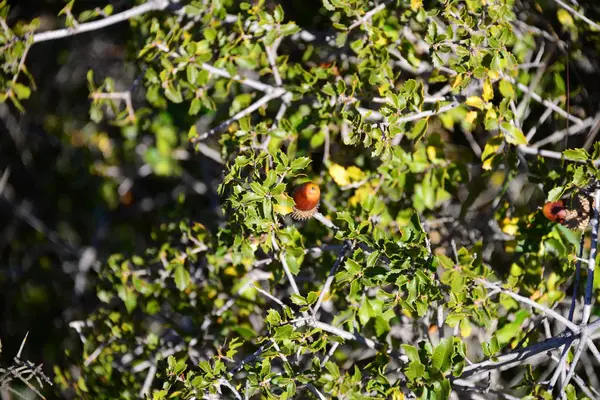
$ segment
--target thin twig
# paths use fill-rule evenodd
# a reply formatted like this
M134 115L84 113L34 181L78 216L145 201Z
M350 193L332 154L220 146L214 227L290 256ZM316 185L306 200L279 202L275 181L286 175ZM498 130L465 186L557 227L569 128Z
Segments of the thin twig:
M581 119L570 114L566 112L548 100L544 99L525 85L521 83L516 82L513 78L507 78L514 84L516 84L519 89L524 92L530 94L531 98L549 108L560 115L570 120L578 125L582 125L584 123Z
M591 238L591 246L587 266L587 274L586 281L584 305L581 325L584 326L588 323L591 313L593 294L593 286L597 249L599 221L600 195L600 189L597 189L594 194L593 215L591 222L592 231Z
M292 289L295 294L300 295L300 292L297 285L294 277L290 270L286 260L284 252L280 250L275 238L274 234L272 237L272 242L274 250L279 253L278 256L289 282Z
M353 24L348 27L347 31L350 31L359 26L365 23L370 19L377 13L382 10L385 9L386 5L384 2L376 7L369 11L363 16L357 19Z
M227 127L232 123L239 120L245 116L253 112L259 108L266 104L272 100L280 97L284 95L286 91L282 89L277 89L272 92L265 95L255 102L246 108L240 111L230 118L208 131L198 136L191 139L191 142L194 144L200 141L204 140L215 133Z
M525 145L520 145L516 148L521 152L528 155L537 155L542 157L555 159L560 160L564 159L572 162L579 163L587 163L588 161L577 159L572 159L559 152L541 149ZM600 160L596 160L592 163L597 166L600 165Z
M559 142L567 136L575 135L580 133L594 124L598 121L600 121L600 116L593 117L588 117L579 125L570 126L569 128L562 129L551 134L531 145L532 147L537 148L544 146L548 144Z
M568 5L561 0L552 0L556 3L580 19L584 21L597 30L600 30L600 25L597 23L591 20L581 13Z
M532 128L527 132L526 136L527 142L531 142L531 140L537 131L538 127L541 126L552 113L554 111L550 108L546 108L540 118ZM555 99L555 100L551 102L555 105L559 104L559 99Z
M576 267L573 291L571 303L568 316L569 321L573 321L573 319L575 308L577 302L578 290L580 280L581 268L581 259L583 255L583 250L585 239L585 235L582 233L580 241L579 257L576 263Z
M351 252L354 244L352 241L346 241L333 265L331 269L328 277L320 293L314 308L313 311L313 315L315 315L321 306L323 300L326 293L328 292L337 271L337 270L344 260L346 253Z
M475 281L481 284L490 289L496 289L518 301L525 304L537 309L546 315L552 317L567 327L573 332L579 332L579 327L575 324L564 317L555 311L536 302L528 298L519 295L509 290L503 288L493 283L487 281L483 279L476 279Z
M125 102L126 109L128 113L128 120L133 122L136 119L131 97L131 92L127 91L123 92L103 93L91 93L90 96L93 100L105 99L114 100L121 100Z

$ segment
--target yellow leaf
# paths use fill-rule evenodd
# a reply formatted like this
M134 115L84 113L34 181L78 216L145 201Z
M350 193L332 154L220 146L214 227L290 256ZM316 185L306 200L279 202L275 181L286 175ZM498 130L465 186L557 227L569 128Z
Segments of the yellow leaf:
M507 174L503 171L495 171L491 176L489 180L490 183L495 186L501 186L505 181Z
M344 186L350 184L350 182L347 171L344 167L338 164L332 163L329 169L329 173L334 181L340 186Z
M435 160L437 158L436 155L437 152L435 147L433 146L427 146L426 150L428 157L431 161Z
M486 159L482 164L482 169L483 169L487 171L491 170L492 166L491 163L492 165L493 158L488 158L490 159Z
M417 11L418 9L422 7L423 3L422 0L411 0L411 8L413 11Z
M500 76L499 71L489 70L487 74L488 74L488 77L492 80L497 80Z
M477 96L471 96L466 99L466 104L469 106L477 108L481 110L483 110L485 105L484 101L479 97Z
M482 168L485 170L491 170L493 161L495 156L503 141L500 137L497 136L490 139L486 144L483 150L481 158L482 162Z
M504 218L504 220L502 220L502 228L501 226L502 232L503 232L508 235L514 235L518 232L518 228L517 224L519 220L519 219L515 217L516 218Z
M466 318L461 320L460 325L460 332L462 337L464 338L469 337L471 336L472 328L470 323L468 319L467 320Z
M462 75L461 74L457 74L451 86L452 89L454 89L458 87L462 83L463 79Z
M365 173L359 168L355 166L351 166L346 169L346 170L348 177L353 181L359 181L365 178Z
M349 204L353 206L354 206L365 201L366 201L367 197L371 195L374 191L372 187L369 183L367 183L356 190L354 196L352 196L349 200Z
M535 301L542 297L542 292L540 290L536 290L530 297L530 299Z
M487 111L485 118L487 120L497 120L497 114L495 110L491 108Z
M278 204L274 204L273 207L274 211L279 214L284 215L286 215L292 212L293 211L292 207L287 206Z
M523 275L524 271L523 270L518 264L514 263L512 263L510 269L510 275L515 276L519 276Z
M571 15L565 10L561 8L557 11L557 17L560 23L564 26L570 27L574 25L574 21Z
M235 268L231 266L226 268L225 269L224 271L225 275L234 276L234 277L238 275L238 274Z
M494 97L494 93L492 85L489 79L485 79L483 86L483 92L482 96L485 101L489 101Z
M469 112L468 112L465 118L465 121L471 124L472 124L475 119L477 118L477 114L479 114L475 111L471 111Z

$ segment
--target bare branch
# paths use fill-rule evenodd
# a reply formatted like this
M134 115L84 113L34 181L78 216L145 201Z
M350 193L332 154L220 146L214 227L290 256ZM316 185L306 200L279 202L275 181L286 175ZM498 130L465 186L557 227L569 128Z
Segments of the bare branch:
M555 311L536 302L528 298L519 295L509 290L503 288L495 284L482 279L476 279L475 281L481 284L490 289L494 289L498 290L516 300L537 309L546 315L552 317L567 327L573 332L579 332L579 327Z
M325 295L329 290L334 278L335 274L337 270L344 260L346 254L350 251L352 251L353 243L352 241L347 241L342 248L330 271L329 275L320 293L316 303L313 312L315 316L321 305Z
M578 11L574 9L567 4L561 0L553 0L554 2L558 4L565 9L570 12L577 17L587 23L592 27L595 29L600 31L600 25L597 23L591 20L584 15Z
M274 234L271 239L272 239L273 248L278 253L278 257L280 261L294 293L300 295L300 292L296 283L294 276L291 272L287 263L284 252L280 250L275 238Z
M239 120L245 116L253 112L259 108L266 104L272 100L282 96L287 92L283 89L277 89L272 92L267 94L246 108L237 113L232 117L221 123L214 128L190 140L194 144L203 140L204 140L215 133L227 127L232 123Z
M584 303L583 314L581 324L583 326L587 324L591 314L593 294L593 286L597 249L599 222L600 194L600 189L597 189L594 194L593 215L591 222L592 231L590 252L587 264L587 272Z
M516 148L521 152L528 155L537 155L543 157L561 160L564 159L568 160L572 162L581 163L587 163L588 161L579 160L575 159L571 159L567 157L562 153L554 151L539 149L535 147L524 145L520 145ZM593 161L593 165L600 165L600 160Z
M156 11L163 10L168 7L171 1L167 0L151 0L143 4L122 12L99 20L81 24L73 28L66 28L38 33L33 36L33 43L38 43L46 41L54 40L104 28L115 24L129 20L129 19L146 13L152 11Z
M382 10L385 9L386 5L384 2L376 7L369 11L363 16L357 19L353 24L349 26L347 30L350 31L359 26L365 23L370 19L377 13Z

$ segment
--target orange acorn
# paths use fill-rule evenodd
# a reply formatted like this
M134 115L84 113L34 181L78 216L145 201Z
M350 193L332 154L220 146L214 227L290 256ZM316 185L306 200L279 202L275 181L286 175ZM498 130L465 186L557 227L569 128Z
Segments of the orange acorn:
M295 205L291 214L292 218L299 220L303 220L311 218L316 213L318 209L320 197L320 189L318 185L312 182L307 182L296 187L293 192L292 195Z
M563 223L565 219L566 210L564 204L562 200L557 200L559 201L549 202L545 203L543 207L543 215L548 219L554 222Z
M571 200L570 208L566 206L564 201L560 200L546 203L543 208L543 215L548 219L554 222L556 222L572 230L584 230L590 222L593 204L593 199L592 199L579 193Z

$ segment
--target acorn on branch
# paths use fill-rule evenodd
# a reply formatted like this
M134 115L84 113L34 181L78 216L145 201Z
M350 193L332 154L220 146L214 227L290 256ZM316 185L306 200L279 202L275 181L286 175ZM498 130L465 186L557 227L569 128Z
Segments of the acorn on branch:
M591 218L593 207L593 199L579 192L570 202L570 204L566 204L566 201L560 200L546 203L543 207L543 215L548 219L554 222L556 222L572 230L584 230L589 224Z
M307 182L298 186L293 190L292 195L295 205L291 214L292 218L296 220L305 220L310 218L317 212L320 199L320 189L318 185L313 182Z

